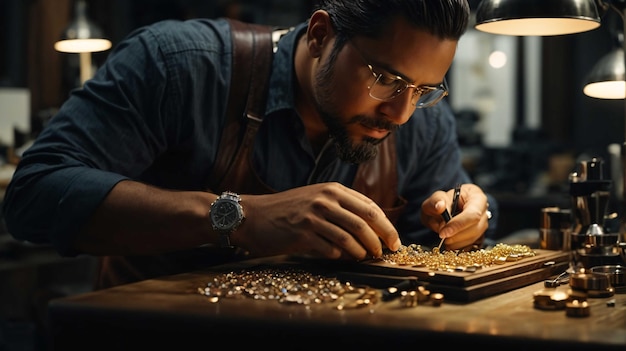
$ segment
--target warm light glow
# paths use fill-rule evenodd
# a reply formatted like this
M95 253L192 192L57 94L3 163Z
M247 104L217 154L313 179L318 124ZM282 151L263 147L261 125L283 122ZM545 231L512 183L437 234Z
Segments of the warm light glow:
M507 56L504 52L500 51L493 51L489 56L489 62L490 66L496 69L497 69L501 68L505 66L507 62Z
M624 99L626 95L626 82L622 81L608 81L604 82L600 82L592 83L586 85L583 90L584 94L591 97L603 99Z
M55 50L62 52L72 53L91 52L96 52L108 50L113 45L110 41L106 39L69 39L67 40L62 40L55 43L54 46Z
M524 18L522 19L502 19L475 25L476 29L487 33L520 36L548 36L569 34L587 31L598 28L601 24L590 19L568 18Z
M569 296L566 292L562 291L554 291L550 296L551 300L556 301L561 301L565 300L569 298Z

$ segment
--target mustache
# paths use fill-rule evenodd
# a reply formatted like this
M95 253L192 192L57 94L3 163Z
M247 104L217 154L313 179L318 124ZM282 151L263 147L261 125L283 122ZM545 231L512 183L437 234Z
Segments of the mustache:
M363 115L359 115L351 119L350 123L359 123L369 128L376 129L387 130L392 132L398 129L401 126L383 118L371 118Z

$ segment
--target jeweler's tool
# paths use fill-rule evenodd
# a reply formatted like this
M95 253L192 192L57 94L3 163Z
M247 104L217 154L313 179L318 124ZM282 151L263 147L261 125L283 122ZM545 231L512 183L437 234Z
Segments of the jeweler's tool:
M459 213L458 202L460 197L462 184L457 184L455 187L453 198L452 207L451 205L452 211L451 216L453 217L457 215Z
M451 218L449 213L447 209L444 209L446 210L442 213L442 217L443 216L445 221L448 222ZM441 250L441 248L444 242L445 238L442 238L439 243L438 247L439 253Z
M457 184L455 187L453 196L453 200L451 208L452 208L452 214L449 213L447 209L446 208L442 214L442 216L446 222L446 223L450 221L452 217L456 216L458 213L458 200L460 196L462 184ZM446 238L442 238L438 246L438 250L440 251L445 239Z
M449 212L446 208L442 214L442 216L446 223L450 221L451 219L450 213Z
M544 280L544 287L547 288L555 288L559 286L564 284L569 283L570 278L569 273L566 271L558 275L557 278Z

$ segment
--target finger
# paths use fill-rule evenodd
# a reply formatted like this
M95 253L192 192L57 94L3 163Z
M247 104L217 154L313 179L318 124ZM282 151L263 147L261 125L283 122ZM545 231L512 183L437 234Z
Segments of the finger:
M324 220L319 225L318 235L322 237L337 248L343 251L349 255L357 259L364 259L369 253L373 254L379 251L382 256L382 250L379 239L377 240L378 246L370 244L363 243L361 237L372 237L377 239L376 234L372 231L367 235L362 235L358 237L353 236L352 231L344 229L344 225L349 226L345 224L348 221L343 217L348 216L355 216L347 211L339 209L327 211ZM340 211L344 211L343 215L339 214ZM334 256L332 258L338 258Z
M397 231L384 212L374 201L357 191L337 183L332 186L325 186L322 191L326 197L336 199L340 207L334 211L330 211L329 218L333 218L334 222L359 239L372 255L377 256L382 255L382 247L380 241L382 240L386 246L395 251L400 248L401 244L399 236Z
M436 232L439 233L449 219L448 216L443 216L444 212L448 209L448 215L451 211L449 208L451 202L448 198L446 192L441 191L437 191L430 196L430 197L423 201L421 208L421 220L424 225Z
M445 240L446 248L454 250L468 247L472 245L477 241L487 228L488 224L487 220L485 215L485 219L483 217L477 225L466 228L458 231L455 235Z
M334 224L335 228L329 228L325 233L325 237L338 245L355 257L361 259L368 253L376 257L382 256L382 244L377 234L363 218L349 210L340 206L336 209L330 211L325 215L330 224Z
M489 225L487 211L473 215L473 219L467 212L464 219L460 215L453 218L442 231L446 235L448 230L452 230L453 234L448 237L445 242L448 249L458 249L470 246L476 242L483 234Z
M354 209L358 207L352 203L364 203L368 198L338 183L334 183L323 186L317 196L311 199L311 205L321 220L313 222L314 231L324 238L358 259L362 259L369 253L375 256L382 256L382 245L377 235L367 222L356 213Z
M451 203L450 196L448 196L446 192L442 191L436 191L422 203L422 211L425 215L434 217L442 214L445 208L449 208Z
M451 250L456 250L461 249L467 247L471 245L476 241L474 233L469 233L460 232L454 236L445 240L445 245L446 249Z
M469 228L475 227L480 221L484 213L481 211L477 211L473 209L465 208L458 215L454 217L442 227L439 233L439 238L450 238L457 235L461 232Z
M482 217L486 217L487 206L487 197L478 187L472 184L465 184L461 189L461 191L458 202L458 207L459 211L458 215L454 217L456 221L451 221L445 226L441 230L439 234L441 238L448 238L452 236L457 232L464 230L466 228L470 228L478 225Z
M372 229L375 237L367 236L363 244L370 248L376 248L380 247L380 239L392 251L399 250L401 243L397 230L389 220L383 210L372 200L360 193L351 189L347 189L355 198L347 198L339 203L345 208L353 213L361 219L364 220L368 227ZM361 226L360 220L352 223ZM370 233L365 227L366 233ZM379 254L376 250L373 254ZM358 227L354 230L362 229ZM360 233L360 231L356 231L355 233ZM382 247L380 254L382 256Z

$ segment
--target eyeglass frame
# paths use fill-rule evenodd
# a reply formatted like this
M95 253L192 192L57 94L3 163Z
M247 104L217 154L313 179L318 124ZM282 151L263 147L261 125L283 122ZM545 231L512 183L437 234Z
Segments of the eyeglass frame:
M437 86L421 85L417 85L409 82L401 76L376 72L373 67L363 55L356 45L349 40L348 43L350 43L361 58L372 74L375 78L374 84L368 85L368 93L371 98L380 101L390 101L398 97L408 89L412 88L416 89L412 93L410 101L415 108L426 108L434 106L444 98L449 95L449 91L447 87L447 82L445 76L442 83ZM382 98L372 95L372 89L377 83L383 85L385 84L379 82L382 76L395 82L400 81L404 84L404 88L395 90L395 93L391 96L386 98ZM442 91L443 93L439 97L432 101L427 105L418 105L417 103L425 91Z

